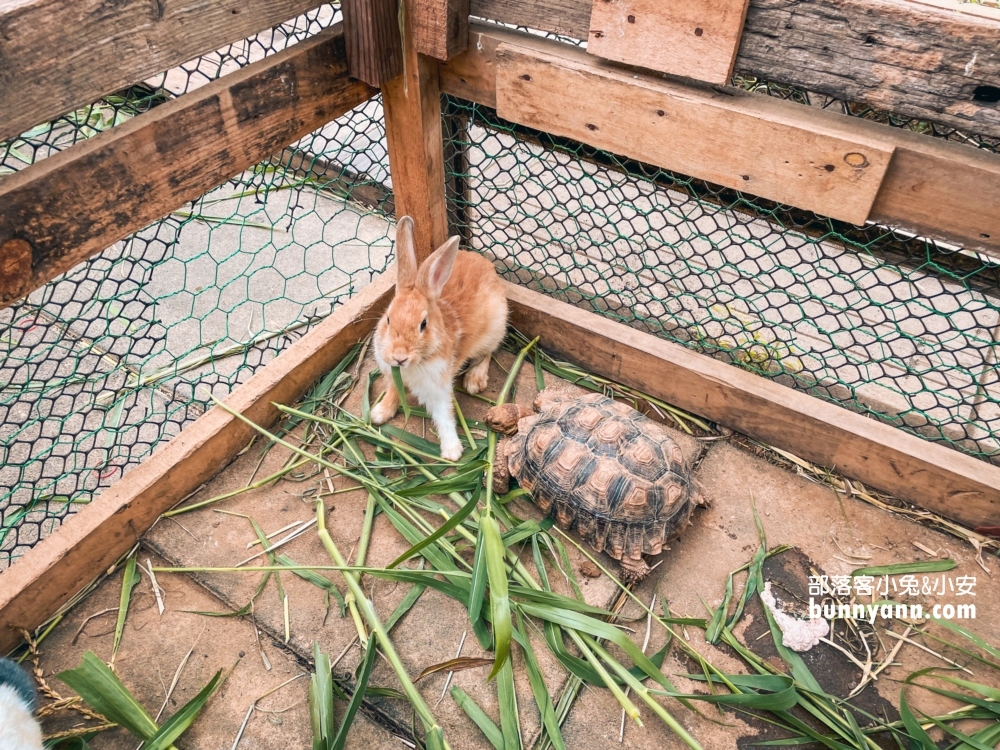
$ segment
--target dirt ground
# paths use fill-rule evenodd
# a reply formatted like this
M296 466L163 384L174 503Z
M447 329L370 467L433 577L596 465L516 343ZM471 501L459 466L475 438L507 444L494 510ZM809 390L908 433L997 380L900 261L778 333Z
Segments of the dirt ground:
M801 613L808 598L808 575L842 575L860 567L930 558L925 549L956 560L959 566L946 576L976 576L975 597L921 595L910 600L929 608L935 603L976 603L976 619L962 623L989 642L1000 644L1000 586L976 563L973 549L959 541L811 482L724 439L696 439L675 430L676 440L696 468L696 477L711 505L696 511L693 525L664 553L653 574L634 590L647 604L657 594L657 613L665 600L674 616L703 617L721 602L727 575L749 561L759 544L752 508L754 503L771 547L785 543L795 548L768 560L764 572L779 599ZM236 668L189 733L177 743L179 748L231 748L253 701L292 677L303 675L260 702L247 724L238 748L308 748L310 733L306 695L314 641L335 660L334 677L349 688L360 657L353 621L326 607L322 590L288 572L280 577L289 601L289 639L285 640L284 608L273 580L256 601L252 618L210 618L190 611L233 611L248 603L262 575L251 571L263 558L248 562L249 573L159 574L167 612L158 616L148 576L137 587L117 660L118 674L154 716L184 655L193 648L163 717L196 693L218 669ZM315 493L345 488L344 479L318 476L300 482L284 481L157 523L144 538L139 560L151 559L154 566L231 567L253 554L247 545L256 539L247 515L269 533L313 516ZM454 657L465 634L462 656L484 656L459 604L428 589L391 634L410 675ZM627 724L620 743L621 709L609 691L587 687L580 693L563 728L567 748L671 748L684 746L647 708L643 727ZM117 607L121 573L111 577L67 616L42 645L41 668L54 689L69 692L52 674L76 665L86 649L110 659L115 613L95 617L77 634L86 617ZM706 749L740 747L783 736L766 724L702 705L700 715L670 699L663 703ZM367 701L351 732L348 747L405 747L413 716L403 701L379 696ZM897 718L901 680L915 670L944 663L916 647L905 643L879 679L862 691L855 704L875 714ZM453 748L480 748L488 743L450 696L441 697L446 675L439 673L417 683ZM262 459L256 445L226 468L188 503L245 487L282 467L288 452L277 446ZM328 528L341 552L353 559L368 496L361 491L343 491L326 498ZM862 671L832 646L820 644L803 657L826 690L844 697L858 683ZM758 654L780 664L768 637L759 599L751 602L736 634ZM381 514L376 519L367 563L383 567L409 547ZM524 747L531 747L539 733L539 720L519 656L515 653L515 671ZM485 681L487 670L475 669L457 673L452 680L498 721L495 685ZM383 621L393 611L410 587L366 577L361 580ZM747 671L734 652L705 644L700 629L689 626L678 634L725 671ZM298 564L331 564L315 533L310 531L280 549ZM619 592L607 576L591 578L578 574L587 602L609 608ZM662 668L683 692L704 691L704 685L679 677L697 669L674 647ZM566 685L566 673L538 638L534 646L554 700ZM910 689L907 700L919 710L947 711L955 706L924 691ZM629 602L621 619L641 647L647 623L635 602ZM116 729L91 742L93 749L135 747L135 739ZM526 366L518 380L517 401L529 405L535 393L534 372ZM397 689L395 675L384 661L377 661L370 685ZM64 731L78 720L62 713L45 721L46 732ZM464 414L481 419L485 403L459 395ZM884 633L885 624L902 633L902 625L875 620L885 651L896 642ZM651 653L666 643L667 633L654 626L647 651ZM488 396L495 396L506 375L494 364ZM411 418L409 429L435 439L429 422ZM540 517L528 501L516 500L518 515ZM966 665L970 660L928 640L927 645ZM360 413L361 387L345 403L346 409ZM568 544L574 569L585 567L585 556ZM994 684L993 676L972 664L975 680ZM603 554L599 559L613 573L617 565ZM503 352L498 358L506 368L513 357ZM345 589L337 573L329 577Z

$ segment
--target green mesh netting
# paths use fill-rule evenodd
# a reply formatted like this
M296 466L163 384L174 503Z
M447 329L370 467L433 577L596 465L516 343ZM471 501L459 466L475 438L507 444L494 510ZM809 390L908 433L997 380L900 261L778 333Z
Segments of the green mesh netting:
M503 121L490 109L446 98L446 130L452 224L468 244L493 258L506 277L606 316L983 458L1000 462L1000 377L996 366L1000 336L1000 262L873 225L859 228L725 189ZM997 143L847 105L846 112L997 150ZM806 96L790 89L744 80L743 84L783 96Z
M501 121L492 110L444 97L444 125L450 221L467 245L492 257L506 277L985 459L1000 462L1000 379L996 367L1000 329L1000 266L986 258L874 226L859 228L737 193ZM377 98L110 249L0 313L0 569L204 411L211 395L224 396L390 263L393 206L380 104ZM0 144L0 178L316 32L336 19L329 5L183 66ZM819 105L996 151L997 142L830 100ZM809 103L806 93L755 79L736 78L739 86Z
M392 212L380 101L371 101L106 251L0 312L0 570L54 529L64 517L120 477L206 409L211 395L222 397L261 368L293 340L388 266L394 231L386 216ZM0 174L14 172L137 114L319 31L335 20L333 6L324 6L292 21L184 65L0 144Z

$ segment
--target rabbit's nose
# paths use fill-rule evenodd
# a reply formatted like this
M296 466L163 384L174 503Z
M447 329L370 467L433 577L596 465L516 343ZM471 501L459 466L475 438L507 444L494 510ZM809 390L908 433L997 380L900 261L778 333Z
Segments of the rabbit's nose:
M396 355L394 358L396 366L402 367L408 362L409 358L408 356L402 356Z

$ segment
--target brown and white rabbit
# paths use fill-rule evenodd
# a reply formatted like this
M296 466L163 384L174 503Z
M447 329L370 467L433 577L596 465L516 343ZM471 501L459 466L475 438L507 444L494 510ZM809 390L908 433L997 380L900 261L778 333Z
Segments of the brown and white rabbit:
M507 302L502 284L491 262L477 253L458 250L460 238L452 237L417 267L412 218L405 216L398 221L396 237L397 277L395 296L377 327L374 338L375 356L386 385L386 396L371 410L373 424L382 424L394 416L401 402L391 377L391 366L399 366L405 388L430 412L440 439L442 458L458 461L463 451L457 432L453 404L453 381L463 364L470 363L464 378L464 387L470 393L478 393L487 387L490 357L505 336L507 323Z

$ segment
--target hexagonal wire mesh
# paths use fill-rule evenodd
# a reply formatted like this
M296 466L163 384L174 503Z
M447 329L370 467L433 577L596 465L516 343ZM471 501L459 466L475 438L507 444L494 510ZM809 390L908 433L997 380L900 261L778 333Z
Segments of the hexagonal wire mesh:
M450 220L466 243L493 258L506 277L627 324L977 456L1000 463L1000 377L996 368L1000 336L1000 261L874 225L856 227L709 184L501 120L492 109L446 97L449 183L454 193ZM999 142L829 99L820 105L997 152ZM735 85L809 103L806 92L739 77Z
M392 208L380 101L374 99L104 252L0 313L0 570L56 527L67 514L105 488L205 410L210 394L220 397L250 377L295 338L384 269L390 261ZM329 4L260 34L185 64L0 144L0 174L20 169L313 34L337 20L335 8Z
M444 127L450 219L467 245L492 257L506 276L665 338L987 459L998 460L1000 389L995 365L1000 321L1000 267L988 259L877 227L858 228L721 188L504 122L492 110L445 97ZM392 201L380 104L374 100L82 265L0 315L0 569L34 544L79 504L90 499L204 410L209 392L221 397L275 356L289 341L386 267L390 260ZM0 145L0 173L17 169L313 33L335 20L332 6L323 8L185 65ZM822 106L998 151L996 142L834 101ZM804 91L739 77L735 85L809 103Z

